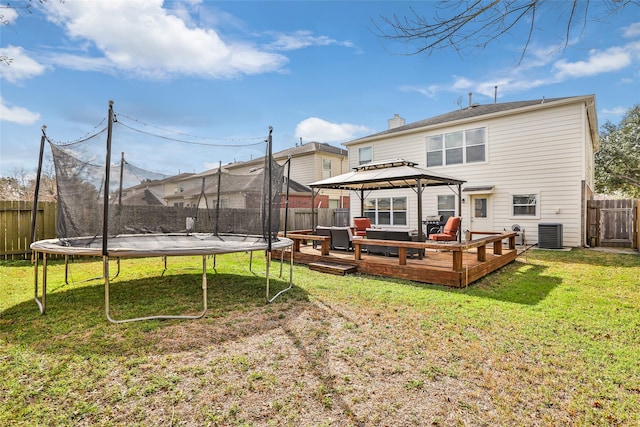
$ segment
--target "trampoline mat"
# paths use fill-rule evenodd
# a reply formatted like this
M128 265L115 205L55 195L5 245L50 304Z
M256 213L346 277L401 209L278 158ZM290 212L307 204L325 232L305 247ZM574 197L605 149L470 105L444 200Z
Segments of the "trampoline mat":
M183 255L207 255L264 250L268 250L268 243L263 236L249 235L197 233L176 233L174 234L134 234L109 237L107 251L109 256L114 257L178 256ZM102 237L79 237L66 239L52 239L36 241L30 246L33 251L54 254L69 255L102 256ZM294 243L291 239L281 237L271 242L271 249L280 249L288 247Z

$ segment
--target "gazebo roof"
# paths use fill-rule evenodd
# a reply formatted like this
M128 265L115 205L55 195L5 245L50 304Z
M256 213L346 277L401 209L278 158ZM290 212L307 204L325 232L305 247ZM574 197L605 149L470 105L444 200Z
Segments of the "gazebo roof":
M418 168L416 163L400 159L395 159L376 162L372 162L356 167L353 171L309 184L313 188L322 188L352 190L376 190L398 188L409 188L416 187L419 180L422 186L459 185L467 181L440 174L434 173L425 169Z

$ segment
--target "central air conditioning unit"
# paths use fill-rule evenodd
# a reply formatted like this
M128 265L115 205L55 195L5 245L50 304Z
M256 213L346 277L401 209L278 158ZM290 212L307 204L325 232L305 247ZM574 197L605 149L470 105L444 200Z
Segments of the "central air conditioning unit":
M538 247L548 249L563 249L563 224L557 223L538 223Z

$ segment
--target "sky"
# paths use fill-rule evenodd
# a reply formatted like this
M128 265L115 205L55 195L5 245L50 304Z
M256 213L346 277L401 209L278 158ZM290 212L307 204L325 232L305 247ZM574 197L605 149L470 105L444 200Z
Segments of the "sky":
M398 113L408 124L467 106L470 92L475 103L493 103L497 88L497 102L503 102L595 94L600 127L606 122L619 123L626 110L640 102L640 8L632 4L622 13L610 14L597 3L591 5L591 14L572 30L566 47L566 12L557 6L563 2L549 2L537 14L532 38L524 58L520 59L530 22L525 22L484 49L436 50L430 55L406 55L415 45L380 38L378 29L385 28L383 18L412 16L412 10L426 17L435 16L435 2L365 1L249 1L159 0L12 1L15 8L0 8L0 57L10 58L0 64L0 176L15 176L18 171L36 171L42 126L47 125L47 135L55 141L72 141L92 131L106 117L109 99L114 101L114 111L144 124L231 145L231 150L215 150L210 158L182 156L177 145L172 155L158 160L164 169L200 172L220 163L249 160L247 151L233 148L234 143L264 138L272 125L274 152L313 141L337 145L387 129L387 120ZM145 149L138 146L130 155L143 161Z

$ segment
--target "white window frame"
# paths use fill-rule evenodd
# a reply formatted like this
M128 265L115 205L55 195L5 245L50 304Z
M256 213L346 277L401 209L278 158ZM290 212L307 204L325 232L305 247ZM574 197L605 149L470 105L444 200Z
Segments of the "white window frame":
M322 175L322 179L326 179L331 177L332 175L332 163L331 159L326 158L322 158L322 172L321 170ZM328 168L326 167L325 162L328 162Z
M456 216L456 207L455 198L456 196L452 194L440 194L442 195L437 195L436 200L436 204L438 215L442 215L444 220L448 219L449 217ZM442 198L446 197L449 198L449 197L453 198L454 201L453 206L453 210L449 209L440 209L440 200L441 196ZM452 212L452 214L448 216L442 213L442 212L446 212Z
M373 146L365 146L363 147L359 147L358 150L358 165L362 165L373 161ZM364 161L362 159L362 154L363 150L365 150L368 149L370 155L368 160Z
M408 201L408 197L404 196L389 196L385 197L366 198L365 203L366 207L366 201L373 201L373 209L367 209L365 206L364 216L370 218L372 225L383 226L408 226L408 214L409 210ZM389 210L384 212L389 212L389 223L380 223L380 218L379 201L383 199L389 199ZM404 199L404 209L394 209L394 199ZM394 223L395 215L400 213L404 213L404 223Z
M487 150L488 140L487 136L488 132L486 126L467 129L439 134L430 135L425 138L425 143L426 163L427 167L453 166L458 165L478 163L483 163L487 161ZM468 150L474 147L480 146L484 146L484 160L468 161ZM482 144L467 142L467 135L472 132L483 130L484 139ZM462 162L447 162L447 153L451 153L455 150L462 150ZM448 136L450 137L461 135L462 137L461 145L447 147L446 141ZM429 164L429 153L439 153L441 158L440 164ZM440 147L436 149L429 149L430 143L440 144Z
M511 218L530 219L540 219L540 194L535 192L522 192L520 193L514 193L510 194L510 210ZM530 206L535 206L535 214L517 214L515 211L516 204L514 203L516 197L535 197L535 203L521 204L516 205L525 207Z

